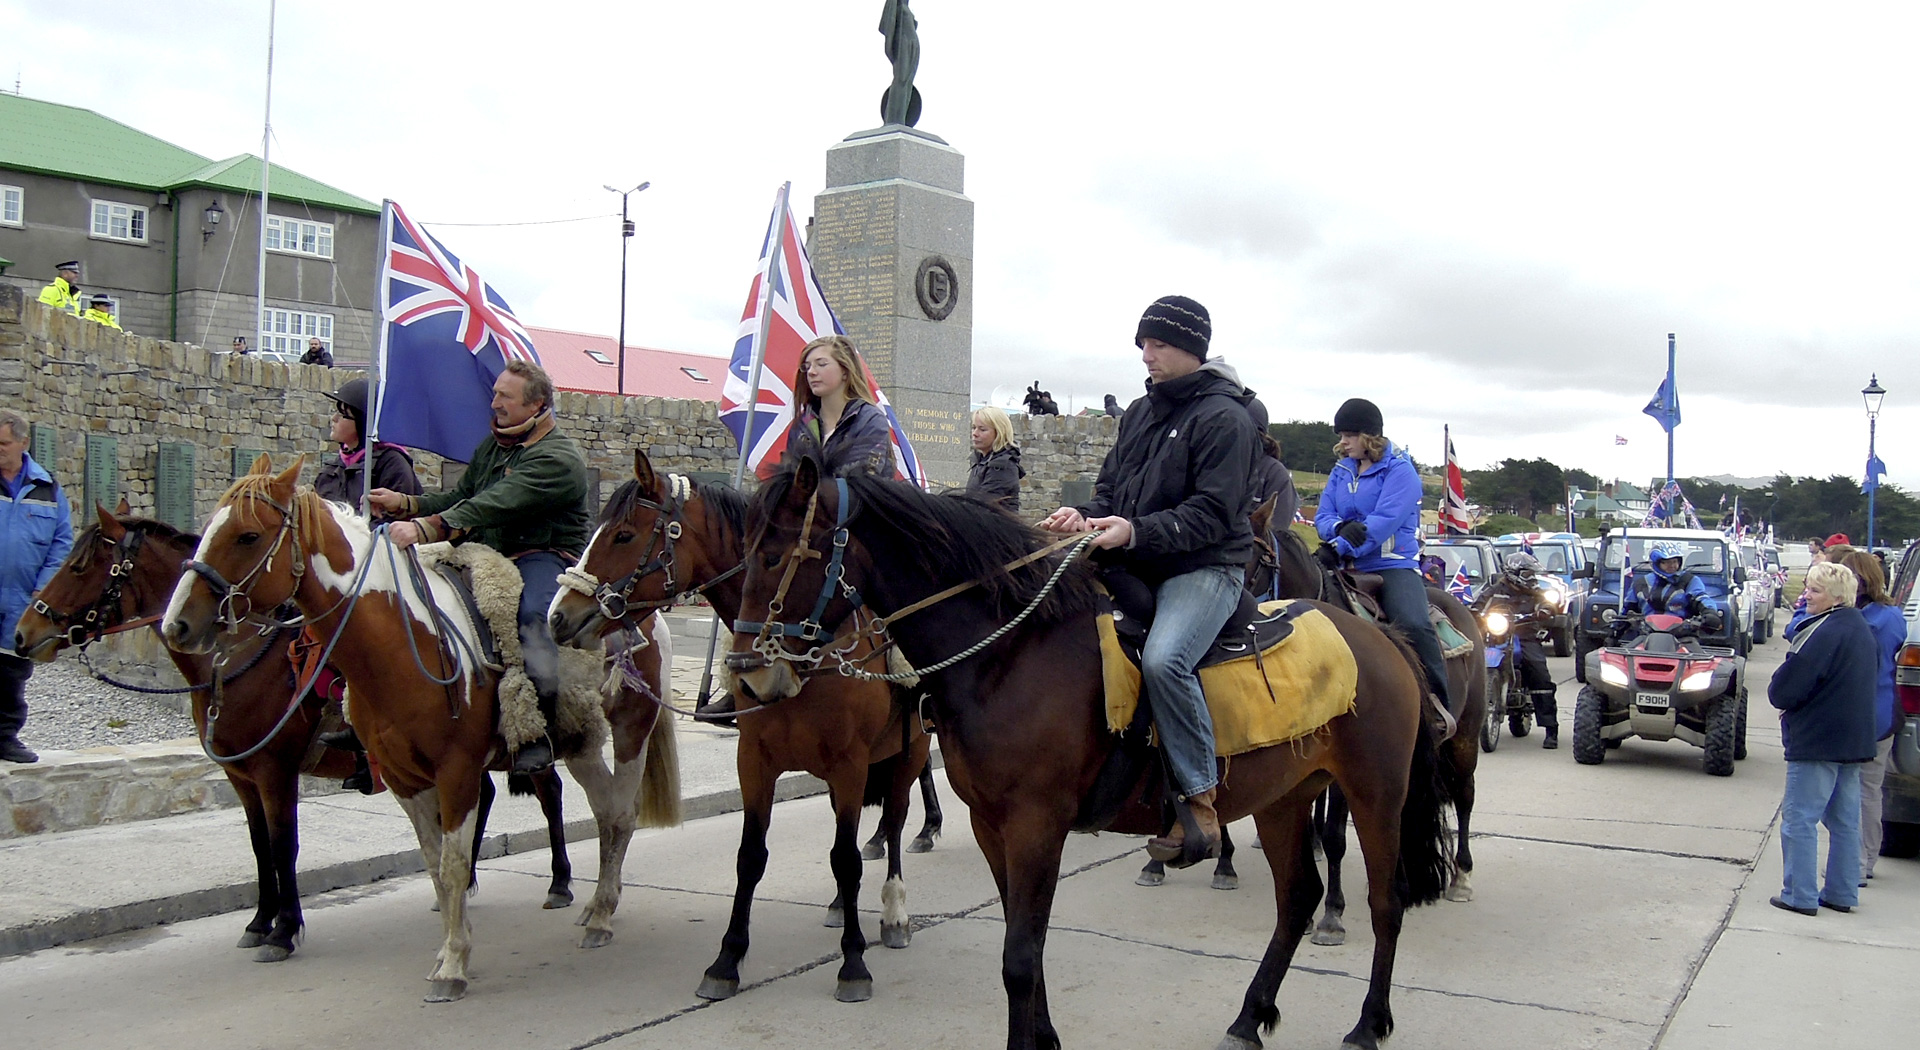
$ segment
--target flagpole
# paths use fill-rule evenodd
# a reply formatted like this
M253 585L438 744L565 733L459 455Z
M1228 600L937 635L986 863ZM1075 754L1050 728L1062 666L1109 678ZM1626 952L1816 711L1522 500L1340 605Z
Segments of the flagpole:
M791 183L783 183L777 196L773 228L768 246L767 261L761 273L758 301L759 329L754 347L747 399L747 415L733 477L733 487L738 492L744 483L745 467L754 447L754 426L757 414L758 395L772 318L770 285L774 268L778 266L784 251ZM698 703L703 707L712 695L712 668L720 626L718 610L714 610Z
M378 287L373 301L377 314L375 321L378 333L373 365L374 381L370 396L371 409L365 421L368 429L363 436L365 453L363 457L363 488L359 511L362 517L370 518L370 490L372 486L372 461L380 416L387 390L386 377L390 327L386 320L389 286L387 277L393 202L384 198L378 240L378 252L375 270Z
M1667 464L1666 479L1669 484L1673 483L1675 475L1674 466L1674 432L1676 423L1674 407L1677 402L1677 386L1675 380L1675 333L1669 333L1669 365L1667 375L1667 408L1668 424L1665 429L1667 433Z
M261 203L259 215L260 228L257 252L257 292L256 311L258 318L255 340L264 344L267 326L265 301L266 287L266 237L268 217L271 132L271 91L273 68L275 25L277 16L277 0L270 2L266 76L265 107L263 122L263 148L261 162L260 189ZM256 346L255 350L265 350L264 346Z

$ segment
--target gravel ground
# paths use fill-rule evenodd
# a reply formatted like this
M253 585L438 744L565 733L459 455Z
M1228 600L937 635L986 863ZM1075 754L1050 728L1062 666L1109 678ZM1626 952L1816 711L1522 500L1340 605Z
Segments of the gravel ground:
M50 664L36 664L26 690L29 715L20 737L30 748L65 750L107 745L131 744L192 737L196 733L192 721L181 709L185 694L168 696L145 695L114 687L91 677L77 662L64 655Z

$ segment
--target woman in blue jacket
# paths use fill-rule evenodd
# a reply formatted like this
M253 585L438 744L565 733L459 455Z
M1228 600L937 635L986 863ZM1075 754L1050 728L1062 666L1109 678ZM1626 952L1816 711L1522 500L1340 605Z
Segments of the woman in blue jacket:
M1332 469L1316 513L1315 528L1324 542L1315 555L1331 569L1350 561L1356 570L1382 576L1382 613L1408 635L1425 668L1430 689L1450 708L1445 665L1435 631L1429 619L1426 583L1419 570L1419 532L1422 486L1414 463L1382 436L1383 416L1371 401L1356 398L1346 401L1335 414L1336 451L1343 457Z
M1874 867L1882 845L1883 785L1896 727L1895 660L1907 636L1907 623L1901 611L1885 591L1885 576L1878 559L1863 550L1851 550L1837 560L1853 572L1860 585L1855 604L1873 633L1878 655L1875 683L1875 758L1864 764L1861 771L1861 882L1874 877Z

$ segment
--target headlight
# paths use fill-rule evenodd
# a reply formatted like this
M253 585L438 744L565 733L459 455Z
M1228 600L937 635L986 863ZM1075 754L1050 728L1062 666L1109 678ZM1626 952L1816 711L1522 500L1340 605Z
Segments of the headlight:
M1541 590L1541 597L1543 604L1556 609L1563 607L1565 603L1565 591L1557 585L1549 584Z
M1488 633L1496 637L1504 636L1510 628L1510 621L1506 614L1497 611L1486 613L1484 620Z
M1704 690L1710 687L1713 679L1713 672L1711 668L1707 668L1689 674L1681 681L1679 687L1680 691L1687 692Z
M1631 681L1625 669L1616 664L1603 662L1601 668L1601 679L1607 684L1623 687L1631 685Z

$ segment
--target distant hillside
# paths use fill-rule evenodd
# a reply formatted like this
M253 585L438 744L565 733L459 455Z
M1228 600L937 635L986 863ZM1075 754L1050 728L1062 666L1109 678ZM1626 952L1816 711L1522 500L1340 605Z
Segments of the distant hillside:
M1772 485L1775 479L1771 477L1752 478L1727 475L1703 476L1703 479L1727 486L1751 490L1761 489ZM1663 481L1656 482L1649 492L1657 492Z

